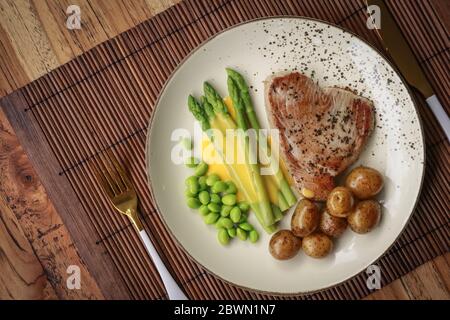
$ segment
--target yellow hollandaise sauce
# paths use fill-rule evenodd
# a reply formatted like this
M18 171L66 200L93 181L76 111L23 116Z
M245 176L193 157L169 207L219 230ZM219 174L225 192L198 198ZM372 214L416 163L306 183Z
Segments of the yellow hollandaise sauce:
M233 180L221 156L216 151L213 144L208 138L204 138L201 143L202 159L209 164L208 174L216 174L224 181ZM246 197L244 193L238 186L238 191L237 195L238 201L244 200L250 203L254 203L257 198L256 193L251 182L251 178L248 174L245 164L239 163L237 156L244 150L240 150L239 144L234 141L234 151L235 161L233 165L243 184L241 187L245 189ZM261 175L266 188L271 203L278 204L278 190L273 176L269 175ZM236 115L232 103L231 98L225 97L224 101L232 118L235 120ZM224 153L226 153L226 142L223 142ZM284 166L280 161L283 172L285 172Z
M202 160L209 164L207 174L217 174L221 179L223 181L233 180L230 175L221 157L216 151L213 145L208 138L204 138L201 145L202 149ZM250 203L252 199L247 199L243 194L239 187L238 188L237 198L239 202L245 200ZM251 186L247 186L248 188L253 189Z

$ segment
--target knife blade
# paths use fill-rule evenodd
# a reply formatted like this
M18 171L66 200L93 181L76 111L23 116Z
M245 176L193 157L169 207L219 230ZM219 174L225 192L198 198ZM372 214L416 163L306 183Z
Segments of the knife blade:
M402 33L392 14L388 8L384 0L366 0L366 6L375 5L380 8L381 29L374 29L381 40L386 51L390 55L407 82L418 90L425 98L427 103L443 129L448 140L450 141L450 119L437 97L434 93L432 88L405 38Z

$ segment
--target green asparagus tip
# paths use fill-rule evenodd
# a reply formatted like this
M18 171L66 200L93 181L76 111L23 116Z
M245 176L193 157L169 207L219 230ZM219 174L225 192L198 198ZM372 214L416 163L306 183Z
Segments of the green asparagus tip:
M214 106L214 104L216 98L214 92L215 91L209 83L205 81L203 85L204 94L207 102Z
M212 85L205 81L204 84L204 92L206 99L208 102L213 108L216 113L224 113L224 114L228 113L227 107L226 106L222 98L217 92Z
M237 86L235 82L231 76L228 76L227 81L228 88L229 94L232 100L235 101L239 99L239 92Z
M191 113L197 113L196 101L194 97L191 95L189 95L188 98L188 108Z
M240 90L246 94L248 93L248 87L246 82L243 76L238 72L237 71L230 68L226 68L226 71L229 76L233 78Z
M206 80L203 85L203 88L206 96L208 99L208 94L215 96L215 91L211 84L209 84Z
M188 95L188 107L190 111L194 116L200 123L201 125L203 130L206 130L210 128L209 122L206 114L205 111L192 95Z
M231 68L226 68L226 70L227 74L236 80L238 78L243 78L242 75L235 70Z
M212 106L207 100L205 96L202 96L201 98L201 102L205 111L206 114L209 119L213 119L215 115L214 116L214 111Z

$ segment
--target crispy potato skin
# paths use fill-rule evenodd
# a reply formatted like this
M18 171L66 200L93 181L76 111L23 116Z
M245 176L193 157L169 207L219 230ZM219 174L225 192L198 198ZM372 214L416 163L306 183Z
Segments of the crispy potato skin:
M345 186L350 189L353 194L359 199L363 200L371 198L378 194L382 189L384 184L383 177L378 171L372 168L360 166L352 170L346 178L345 182Z
M291 231L287 230L280 230L273 235L269 243L269 251L274 258L280 260L285 260L293 258L298 252L301 246L302 240L294 235Z
M340 186L333 189L328 196L326 204L327 210L330 214L336 217L347 217L354 205L354 198L350 188Z
M306 199L302 199L297 206L295 211L291 219L291 229L293 234L298 237L304 237L311 233L318 227L320 218L320 214L318 209L316 205L311 201Z
M315 232L305 237L302 241L302 248L305 253L309 256L315 258L322 258L328 255L332 251L333 245L331 238L323 233L319 232Z
M325 234L331 237L336 238L343 234L346 229L348 224L346 219L345 218L341 218L330 215L327 211L324 211L321 216L320 222L319 225L319 230Z
M380 220L381 216L381 205L377 201L371 200L365 200L358 203L348 217L348 223L351 229L355 232L361 234L367 233L374 229L378 224Z

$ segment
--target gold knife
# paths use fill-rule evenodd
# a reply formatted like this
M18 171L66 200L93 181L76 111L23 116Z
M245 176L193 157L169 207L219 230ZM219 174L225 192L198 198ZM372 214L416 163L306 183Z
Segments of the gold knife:
M434 92L407 42L389 10L386 5L384 0L366 0L367 7L373 5L380 7L380 12L381 22L380 29L374 29L381 39L385 49L395 62L397 66L408 83L422 93L425 98L427 103L443 129L449 142L450 140L450 119Z

